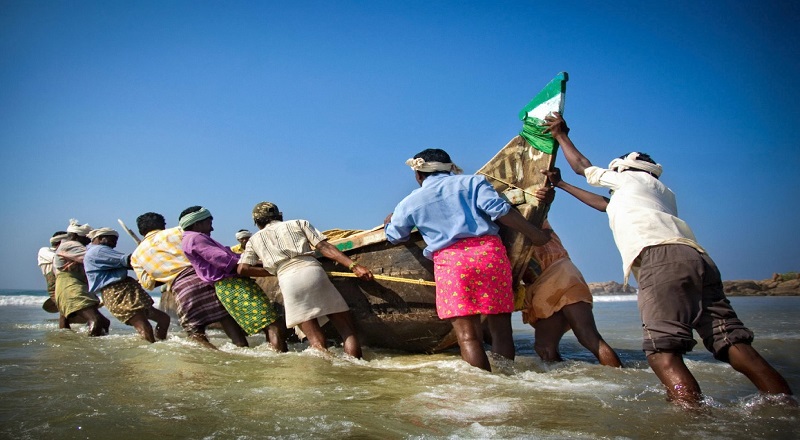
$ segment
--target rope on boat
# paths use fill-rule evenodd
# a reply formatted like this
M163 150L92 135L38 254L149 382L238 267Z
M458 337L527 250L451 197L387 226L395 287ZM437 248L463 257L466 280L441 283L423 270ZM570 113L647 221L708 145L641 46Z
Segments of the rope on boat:
M428 286L435 286L435 282L421 279L416 279L404 278L389 276L385 275L373 274L374 279L379 280L391 281L398 282L421 285ZM331 276L346 277L356 277L355 273L345 272L327 272L327 274Z
M493 179L505 184L511 188L515 188L518 189L524 193L533 197L536 195L512 183L508 182L505 181L499 178L489 174L483 172L479 172L475 174L480 174L491 179Z

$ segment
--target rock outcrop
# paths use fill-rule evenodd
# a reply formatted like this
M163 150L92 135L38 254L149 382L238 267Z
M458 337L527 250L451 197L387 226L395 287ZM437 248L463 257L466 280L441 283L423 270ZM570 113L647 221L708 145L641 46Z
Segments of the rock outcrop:
M605 282L597 282L587 283L593 295L610 295L633 294L637 294L637 289L629 285L625 286L614 281L609 281Z
M773 278L759 281L751 280L743 280L723 281L725 293L730 296L789 296L800 295L800 278L786 279L787 277L776 274Z
M731 296L789 296L800 295L800 274L791 273L787 274L774 274L771 279L760 280L738 280L724 281L723 285L726 295ZM623 287L623 285L614 281L606 282L594 282L588 284L593 295L604 295L637 294L637 289L630 286Z

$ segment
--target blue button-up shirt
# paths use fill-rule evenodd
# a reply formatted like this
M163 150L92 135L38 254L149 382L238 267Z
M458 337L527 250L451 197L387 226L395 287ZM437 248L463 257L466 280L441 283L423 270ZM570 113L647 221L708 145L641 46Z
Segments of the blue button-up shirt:
M483 176L467 175L437 174L426 177L420 188L415 190L400 202L393 212L391 222L384 227L387 238L392 244L407 241L414 227L418 229L427 245L422 253L431 260L434 252L447 247L463 239L488 235L498 235L499 227L494 221L508 213L511 208L510 204L500 197L494 188Z
M117 251L106 245L89 244L84 259L84 267L88 281L88 288L90 292L99 292L105 287L126 277L128 272L128 265L127 255Z

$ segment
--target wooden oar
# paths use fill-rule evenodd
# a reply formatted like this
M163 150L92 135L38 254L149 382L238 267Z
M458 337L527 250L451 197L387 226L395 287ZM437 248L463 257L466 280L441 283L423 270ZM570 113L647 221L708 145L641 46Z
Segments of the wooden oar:
M120 225L123 229L137 244L137 245L141 243L141 239L130 229L129 229L121 219L117 219Z

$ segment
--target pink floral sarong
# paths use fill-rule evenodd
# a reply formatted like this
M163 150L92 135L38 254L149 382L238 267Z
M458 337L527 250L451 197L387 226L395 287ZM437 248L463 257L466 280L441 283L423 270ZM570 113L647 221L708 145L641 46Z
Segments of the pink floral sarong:
M433 254L437 312L440 319L445 319L480 314L495 314L510 313L514 311L514 297L510 264L504 245L498 236L487 235L480 237L476 237L464 239Z

